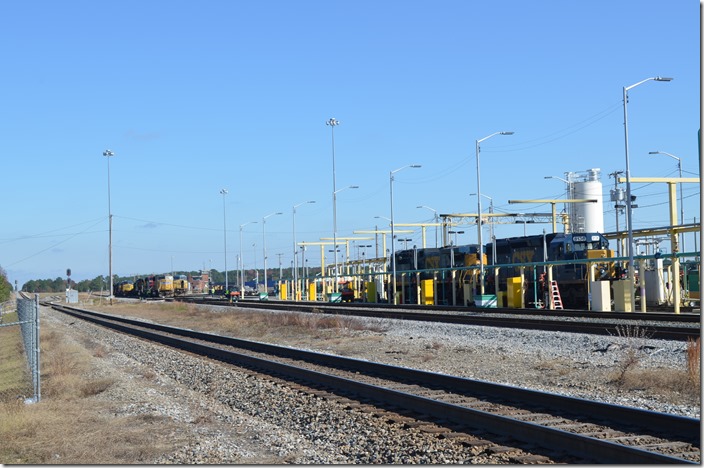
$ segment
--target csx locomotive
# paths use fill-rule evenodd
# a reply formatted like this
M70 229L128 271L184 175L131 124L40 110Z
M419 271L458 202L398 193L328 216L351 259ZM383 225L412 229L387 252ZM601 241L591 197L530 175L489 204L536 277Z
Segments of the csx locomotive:
M589 265L574 261L614 257L608 241L601 233L553 233L549 234L498 239L494 243L485 244L484 265L492 269L485 271L485 291L490 294L497 291L492 266L499 266L498 291L507 291L507 278L520 276L520 264L539 262L556 262L553 267L553 280L558 282L563 305L567 308L586 308L588 299ZM437 303L462 303L463 290L457 285L469 283L477 271L475 267L479 264L477 245L464 245L433 248L402 250L396 253L397 290L401 291L405 303L414 302L417 280L435 279ZM533 302L534 291L538 288L538 275L532 275L533 266L528 265L525 272L526 288L526 304ZM607 260L597 263L597 280L613 279L613 263ZM541 273L543 266L537 266Z

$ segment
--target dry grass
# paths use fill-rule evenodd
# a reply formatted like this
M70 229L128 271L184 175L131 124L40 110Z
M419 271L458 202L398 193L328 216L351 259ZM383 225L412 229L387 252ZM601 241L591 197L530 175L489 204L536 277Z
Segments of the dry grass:
M617 337L626 338L621 360L618 363L619 370L613 381L620 387L624 387L626 383L626 374L633 369L640 363L642 356L642 351L645 344L650 335L647 329L640 328L639 326L624 325L616 327Z
M647 392L653 394L658 394L662 400L674 404L687 404L696 405L700 403L700 385L691 381L686 371L679 369L657 368L659 369L633 369L626 373L619 383L619 388L624 391L629 392Z
M195 327L201 330L251 339L262 339L277 340L307 335L322 340L330 338L348 337L355 336L356 332L367 331L375 333L382 333L387 329L381 320L365 320L347 316L278 312L257 312L238 310L223 312L214 312L194 304L170 303L117 303L113 305L94 306L93 309L109 313L133 317L138 317L173 326Z
M93 398L114 385L114 379L91 375L91 362L96 351L105 352L104 347L98 346L91 350L72 343L67 343L63 335L49 326L42 327L41 341L42 357L42 401L31 405L25 405L22 400L14 399L0 403L0 464L121 464L150 463L163 453L176 450L177 441L167 435L173 432L172 426L158 421L149 421L132 416L115 417L109 403ZM12 355L5 353L3 357Z
M109 418L103 417L94 405L86 405L81 401L68 401L56 399L29 406L9 404L0 405L0 432L3 441L0 445L0 461L5 464L121 464L148 463L165 450L158 441L163 439L156 436L161 430L158 424L139 421L137 417Z
M26 361L22 344L20 330L19 326L10 326L0 328L0 368L0 401L4 402L14 400L20 397L29 397L33 394L31 376L27 369ZM11 323L17 321L17 314L9 314L5 316L5 323Z
M675 403L685 403L696 404L701 398L700 372L700 340L688 342L686 369L642 369L638 366L642 360L647 341L651 336L647 329L627 325L622 327L617 327L617 335L626 339L621 358L617 363L617 369L610 383L616 384L622 391L646 391L650 393L659 394L665 400Z

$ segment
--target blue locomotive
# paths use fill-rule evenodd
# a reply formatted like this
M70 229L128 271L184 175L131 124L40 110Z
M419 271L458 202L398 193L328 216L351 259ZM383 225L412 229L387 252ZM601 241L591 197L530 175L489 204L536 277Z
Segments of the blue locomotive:
M507 278L520 276L521 264L553 262L553 280L557 281L564 307L577 309L588 307L589 266L579 260L605 258L597 266L596 280L613 278L613 263L606 259L613 257L613 251L609 249L609 242L601 233L551 233L549 234L500 239L485 245L485 279L485 292L490 293L507 290ZM401 291L404 303L415 303L417 280L434 279L436 302L444 304L465 304L463 284L470 283L479 263L477 244L436 248L412 249L396 252L397 290ZM542 266L526 265L525 274L526 304L535 302L536 291L540 291L541 299L546 287ZM493 266L499 266L498 285L494 282Z

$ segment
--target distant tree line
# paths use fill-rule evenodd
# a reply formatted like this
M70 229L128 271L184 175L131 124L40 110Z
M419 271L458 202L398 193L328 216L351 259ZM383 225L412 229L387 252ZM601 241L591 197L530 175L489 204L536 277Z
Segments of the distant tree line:
M55 280L47 279L31 280L25 283L22 287L22 291L30 293L56 293L63 292L67 289L69 284L66 278L58 277ZM85 280L78 282L71 280L71 288L80 292L99 291L105 289L105 284L106 278L99 276L91 280Z
M67 278L58 277L54 279L29 280L22 286L21 290L30 293L57 293L64 292L69 286ZM109 287L109 276L98 276L91 280L84 280L77 282L70 279L70 288L80 292L93 292L106 291ZM269 281L292 280L292 268L281 269L281 276L279 276L279 268L271 268L267 270ZM13 286L7 281L4 270L0 269L1 283L7 283L7 297L3 300L4 284L0 284L0 301L8 299ZM211 270L210 282L215 283L225 283L225 271ZM114 275L113 280L114 284L124 281L132 282L137 278L149 275L140 275L124 277ZM240 270L229 270L228 275L228 282L236 285L240 276ZM258 271L260 282L263 282L263 269L258 270L250 269L245 272L247 281L251 280ZM184 275L188 277L201 276L201 271L175 271L173 275ZM309 268L309 275L314 275L320 272L320 268Z

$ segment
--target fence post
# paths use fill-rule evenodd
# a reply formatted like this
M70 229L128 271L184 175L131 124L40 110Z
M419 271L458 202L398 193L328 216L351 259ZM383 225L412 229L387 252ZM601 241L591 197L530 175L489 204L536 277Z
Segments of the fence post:
M35 337L34 342L35 347L33 351L35 355L34 362L34 366L32 370L34 387L34 402L39 402L41 395L40 365L40 332L39 309L39 295L35 293L34 310L34 333Z

